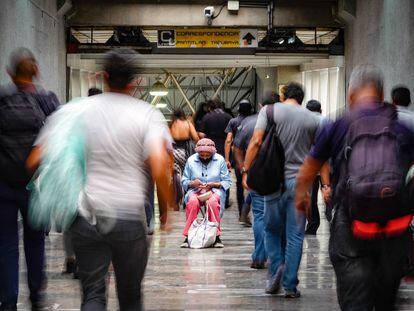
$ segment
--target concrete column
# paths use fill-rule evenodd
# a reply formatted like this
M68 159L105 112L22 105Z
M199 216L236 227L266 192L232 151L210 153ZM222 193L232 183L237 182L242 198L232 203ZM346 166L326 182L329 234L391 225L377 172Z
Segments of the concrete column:
M69 100L72 100L73 98L80 97L81 95L81 89L80 74L80 70L71 68L70 73L70 80L69 85L70 89L69 96Z
M385 76L385 99L390 101L390 92L393 87L398 84L405 84L414 92L414 42L413 38L414 26L414 1L410 0L400 0L396 1L386 0L357 0L355 18L346 26L345 38L346 79L349 79L353 68L360 64L373 64L379 67L383 72Z
M346 106L346 87L345 68L341 66L338 70L338 104L336 114L337 118L338 117Z

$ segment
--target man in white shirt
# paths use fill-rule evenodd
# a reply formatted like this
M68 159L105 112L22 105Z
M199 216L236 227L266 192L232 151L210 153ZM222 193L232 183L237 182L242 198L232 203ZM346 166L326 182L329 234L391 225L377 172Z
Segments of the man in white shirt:
M129 95L136 70L132 65L136 54L133 50L119 49L106 54L104 66L105 76L110 92L81 99L79 103L69 104L58 112L55 118L70 113L70 109L83 109L77 116L86 138L86 184L79 200L79 214L69 230L76 256L83 293L82 310L106 310L106 277L111 261L115 272L120 310L142 310L141 284L145 271L148 255L146 232L145 204L148 186L154 180L157 185L160 205L160 217L162 229L167 223L167 206L172 203L172 191L168 167L170 158L166 147L171 140L166 122L162 114L152 106ZM46 131L58 130L51 125L45 127ZM47 140L48 133L44 133L39 139ZM45 143L39 140L36 145L40 146Z

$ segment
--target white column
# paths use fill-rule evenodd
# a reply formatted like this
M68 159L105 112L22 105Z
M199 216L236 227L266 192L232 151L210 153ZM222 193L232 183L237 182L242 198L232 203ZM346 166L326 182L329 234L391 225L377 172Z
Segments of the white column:
M80 97L81 95L81 89L80 74L80 70L71 68L70 73L70 78L69 85L70 89L69 96L69 100L72 100L73 98Z
M97 74L96 75L96 87L101 90L104 91L104 83L103 74L101 73Z
M89 72L87 71L81 70L80 74L81 88L81 95L82 97L86 97L88 95L89 85Z
M96 78L96 73L94 72L89 72L89 77L88 75L89 83L89 87L92 88L92 87L96 88L97 79Z

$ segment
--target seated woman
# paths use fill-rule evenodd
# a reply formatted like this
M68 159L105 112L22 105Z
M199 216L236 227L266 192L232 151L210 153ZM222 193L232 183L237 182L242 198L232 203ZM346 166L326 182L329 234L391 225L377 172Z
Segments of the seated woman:
M209 220L215 219L220 224L220 210L224 210L224 206L226 197L226 190L230 188L231 184L231 179L224 158L216 152L215 144L212 140L204 138L198 141L195 149L196 153L189 158L185 167L182 179L182 184L183 188L186 193L184 200L186 204L186 224L183 233L185 240L181 245L182 249L188 247L188 231L191 225L196 218L199 212L201 203L198 199L200 192L211 190L213 194L208 201L209 206L214 214ZM220 226L218 232L214 247L221 248L224 246L220 238Z

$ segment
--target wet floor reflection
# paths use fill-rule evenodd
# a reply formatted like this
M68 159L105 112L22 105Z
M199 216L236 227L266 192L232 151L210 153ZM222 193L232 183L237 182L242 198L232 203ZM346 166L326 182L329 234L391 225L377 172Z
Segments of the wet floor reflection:
M175 212L171 218L172 230L168 235L157 231L150 237L151 253L145 279L145 305L147 310L319 310L339 310L336 300L335 279L328 255L328 240L329 232L328 223L323 219L317 236L307 236L304 243L304 252L299 275L302 298L295 300L286 300L280 296L272 297L264 293L266 271L250 269L251 252L253 248L252 228L243 228L238 224L236 212L234 208L226 212L222 224L224 249L207 249L201 250L179 249L182 239L181 233L184 225L184 212ZM80 288L77 281L61 274L64 257L61 234L53 233L47 239L47 264L48 286L47 297L54 310L79 310L80 302ZM405 283L401 286L400 310L414 310L414 283ZM21 270L21 293L19 303L19 310L29 310L27 302L28 293L25 278L26 270ZM117 310L117 306L113 273L109 277L110 288L108 310ZM21 267L24 269L24 257L21 257Z

